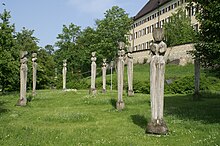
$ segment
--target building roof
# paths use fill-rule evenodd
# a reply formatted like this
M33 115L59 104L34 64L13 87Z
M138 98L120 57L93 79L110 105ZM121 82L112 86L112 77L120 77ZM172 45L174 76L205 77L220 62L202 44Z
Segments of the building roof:
M149 0L147 4L142 8L134 18L134 20L136 20L149 13L154 10L158 8L158 1L159 1L160 5L160 6L170 1L172 0L169 0Z

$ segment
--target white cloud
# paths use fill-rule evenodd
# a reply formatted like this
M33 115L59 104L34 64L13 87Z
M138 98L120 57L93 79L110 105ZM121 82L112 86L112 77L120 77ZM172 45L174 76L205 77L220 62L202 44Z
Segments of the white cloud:
M74 10L75 9L76 9L80 12L86 13L89 14L95 14L100 13L98 14L102 13L103 14L106 10L111 8L114 5L116 5L115 0L68 0L68 4L72 6Z

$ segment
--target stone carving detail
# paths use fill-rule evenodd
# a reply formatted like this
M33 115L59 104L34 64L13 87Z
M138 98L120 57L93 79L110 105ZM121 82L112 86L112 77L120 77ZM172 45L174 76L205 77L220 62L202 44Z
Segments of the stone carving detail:
M95 57L96 52L92 52L91 62L92 60L91 67L91 87L90 91L94 96L96 93L96 88L95 84L96 80L96 61L95 63L96 59L96 55Z
M27 58L27 53L28 55L27 51L23 51L21 52L20 61L21 64L20 69L20 97L16 105L19 106L26 106L27 102L26 94L27 78L27 73L28 69L27 64L28 59Z
M128 81L128 96L134 96L133 85L133 57L132 52L129 51L127 55L127 67ZM131 50L130 48L129 50Z
M37 53L33 53L32 56L32 61L33 75L33 84L32 95L35 96L36 94L36 85L37 71L37 61L36 63L37 59Z
M118 88L118 100L116 104L116 108L119 110L120 110L124 109L125 105L122 97L123 95L123 83L124 69L124 65L125 51L123 50L125 46L126 45L122 42L119 43L119 48L120 50L118 52L118 57L117 68L117 72Z
M66 90L66 79L67 69L66 65L67 67L67 60L63 60L63 71L62 69L63 77L63 90Z
M153 30L156 31L152 34L154 34L155 43L152 43L150 47L153 56L151 60L150 67L150 88L151 108L151 113L152 113L151 117L151 121L148 123L146 132L148 133L157 134L165 134L169 131L164 120L163 119L164 99L164 83L165 65L165 61L164 56L166 52L167 46L162 40L164 39L163 30L160 28L158 28Z
M106 93L106 72L107 66L106 59L103 59L102 70L102 76L103 84L103 88L102 92L105 93Z

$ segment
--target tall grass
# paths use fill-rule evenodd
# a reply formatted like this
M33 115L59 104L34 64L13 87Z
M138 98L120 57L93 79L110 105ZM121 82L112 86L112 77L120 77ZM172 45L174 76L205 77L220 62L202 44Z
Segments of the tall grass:
M145 146L204 146L211 145L216 146L220 144L220 101L219 94L205 94L201 101L197 102L193 102L190 95L167 95L165 98L165 107L164 118L169 128L169 134L162 136L145 134L146 123L150 121L150 112L149 95L143 94L137 94L133 97L128 97L124 93L124 98L126 109L120 112L115 109L115 104L117 97L117 92L113 91L106 94L98 93L97 97L89 95L87 90L82 90L75 92L67 92L55 90L39 91L36 97L29 103L27 107L18 107L14 106L18 98L18 94L13 94L4 96L0 96L0 146L15 146L19 145L32 146L41 146L88 145L95 145L93 146L103 145L132 146L130 145Z

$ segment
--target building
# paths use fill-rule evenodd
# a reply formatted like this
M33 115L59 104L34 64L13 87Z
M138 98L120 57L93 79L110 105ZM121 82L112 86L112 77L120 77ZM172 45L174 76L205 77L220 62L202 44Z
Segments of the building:
M159 26L163 27L164 23L169 21L170 15L171 17L173 12L174 14L176 10L181 7L186 8L186 12L190 17L191 18L191 22L195 29L198 29L198 23L196 19L195 20L196 6L194 3L192 6L187 5L187 0L149 0L145 6L139 11L135 17L133 17L134 21L132 28L130 31L129 42L133 49L133 53L134 52L146 51L149 50L150 44L153 40L152 34L153 28L155 28Z

